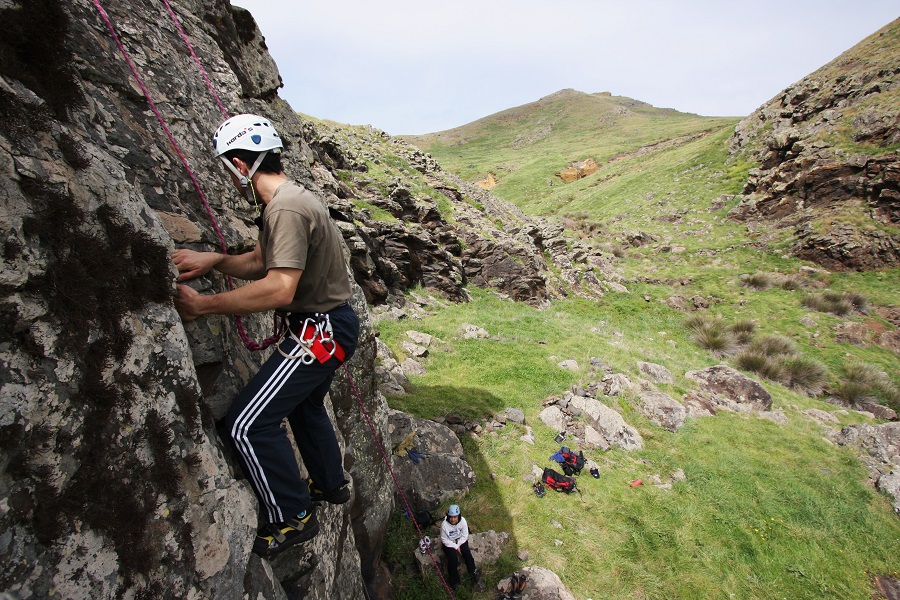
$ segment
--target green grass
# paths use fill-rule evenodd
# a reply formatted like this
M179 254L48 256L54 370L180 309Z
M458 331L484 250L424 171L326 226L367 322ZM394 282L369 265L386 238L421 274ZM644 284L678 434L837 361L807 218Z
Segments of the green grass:
M491 529L510 532L513 539L499 564L483 566L489 588L521 566L514 552L528 550L528 563L552 568L578 598L869 598L868 573L892 573L900 570L900 521L892 513L888 501L867 486L865 470L853 451L824 442L820 428L797 412L812 407L834 411L835 407L770 382L764 382L789 418L787 426L733 413L691 421L675 435L653 426L631 408L630 399L608 399L645 438L644 451L587 452L601 467L601 478L579 477L584 495L535 497L524 477L558 448L554 434L536 419L545 398L602 376L588 371L590 357L597 356L635 380L638 359L667 365L676 376L676 384L659 387L677 398L692 385L683 372L719 362L710 353L693 345L682 312L642 299L645 293L662 296L660 286L646 286L597 302L574 299L555 302L544 311L500 299L488 292L473 290L473 303L450 306L417 322L380 322L381 337L399 355L400 342L411 327L448 341L450 352L434 351L426 361L428 374L413 379L414 393L390 399L391 406L430 419L453 411L473 419L484 418L509 406L522 408L538 439L533 447L518 441L525 429L512 425L496 436L462 437L467 459L475 468L479 483L466 497L457 499L476 531ZM803 313L794 294L775 288L760 293L770 310ZM415 577L399 577L404 598L434 598L441 588ZM630 488L628 482L658 473L664 480L680 467L688 477L668 492L649 485ZM407 563L417 540L411 527L400 525L391 535L401 550L394 560ZM459 327L467 322L486 328L493 338L479 341L458 339ZM556 363L572 357L583 367L576 374L560 369ZM844 354L843 343L819 349L836 361ZM464 586L460 598L484 598ZM562 530L549 525L551 519L562 523ZM773 329L763 319L761 330ZM804 352L813 348L801 339ZM855 422L851 413L842 422Z
M618 205L615 196L641 195L658 187L660 177L672 182L681 172L672 156L691 152L690 148L707 147L708 139L730 134L737 122L735 118L711 118L654 107L625 98L570 91L489 117L449 132L405 138L435 156L444 167L470 181L480 180L489 171L495 174L499 185L492 191L533 214L554 214L564 210L593 210L598 199ZM594 157L602 167L599 172L567 185L555 175L573 161L582 160ZM727 180L743 182L749 165L735 165L728 172ZM522 140L549 127L549 134L524 145ZM703 139L688 141L686 137L704 133ZM660 161L672 165L674 169L659 169ZM650 146L671 141L673 146Z
M590 357L597 357L636 381L638 360L662 364L674 374L675 382L657 387L679 400L696 386L684 373L724 362L739 369L738 355L697 345L684 313L667 305L672 296L708 301L707 315L716 318L745 346L751 337L781 336L793 348L793 379L781 376L786 383L837 386L848 362L861 362L890 374L885 399L900 386L898 355L874 345L854 346L835 340L835 326L846 321L890 327L873 309L896 304L900 269L800 277L804 262L791 257L792 231L751 230L726 218L754 165L744 156L731 157L726 148L737 119L712 119L653 108L624 98L567 92L478 121L465 127L415 140L448 170L471 182L493 171L499 183L494 193L532 214L559 218L572 239L606 249L629 291L591 301L571 296L540 310L472 288L472 303L448 306L418 321L379 322L380 336L402 360L404 332L414 328L447 341L450 350L433 350L425 362L427 375L412 378L413 393L388 399L392 407L429 419L453 412L478 421L511 406L522 409L537 438L533 447L519 441L524 428L513 425L499 433L461 439L479 481L460 503L475 530L509 531L513 539L498 564L482 565L489 588L521 566L514 552L528 550L528 563L553 569L577 598L870 598L870 575L900 572L900 524L886 498L872 491L856 450L826 443L821 427L799 412L810 407L835 412L837 407L746 370L772 394L775 408L788 416L787 425L730 413L689 422L675 435L654 426L633 408L633 396L603 399L641 432L645 446L641 452L587 452L601 467L601 478L580 477L584 495L535 497L524 477L558 448L552 432L537 420L544 399L603 376L590 370ZM396 161L370 165L369 173L348 175L386 187L391 177L411 175L414 194L442 201L412 169ZM824 293L865 299L870 314L816 312L802 305L805 296ZM393 579L400 599L429 599L442 596L436 578L421 579L399 568ZM407 565L418 542L411 527L397 519L389 537L388 562ZM566 185L554 175L569 162L591 156L602 165L597 173ZM667 491L648 485L630 488L628 482L658 474L664 480L680 468L688 478ZM490 340L461 340L458 331L468 322L488 330ZM869 421L864 415L839 412L840 426ZM629 245L629 237L640 232L655 238L642 248ZM566 358L578 361L577 373L557 367ZM459 598L490 597L462 589Z

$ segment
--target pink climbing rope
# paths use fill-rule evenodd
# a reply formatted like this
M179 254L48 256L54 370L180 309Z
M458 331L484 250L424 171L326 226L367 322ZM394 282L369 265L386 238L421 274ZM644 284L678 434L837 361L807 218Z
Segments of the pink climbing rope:
M162 115L155 104L135 65L120 39L108 15L98 0L92 0L142 91L150 107L175 150L197 191L209 216L223 252L227 254L227 245L214 214L194 172ZM391 466L390 459L363 403L357 387L348 367L344 364L344 369L361 411L378 447L400 497L418 533L420 541L425 535L417 521L395 473ZM228 114L198 58L168 0L163 0L183 39L188 46L194 59L223 114L227 118ZM236 320L238 330L246 347L251 350L262 350L281 338L277 314L276 318L276 334L259 344L250 340L247 336L238 314ZM436 571L450 598L454 600L453 592L444 577L430 546L425 546ZM227 277L229 289L233 289L231 276Z
M129 54L116 31L109 16L98 0L92 0L102 18L140 88L151 110L154 114L170 142L196 190L209 217L223 253L228 254L227 244L207 198L194 171L168 125L156 105L153 101L149 91ZM246 332L241 315L234 315L238 332L244 344L249 350L254 351L265 349L280 339L283 333L284 323L275 315L274 334L260 343L251 340ZM234 289L233 279L229 276L225 276L229 290ZM220 108L225 109L216 95ZM196 58L192 48L190 53ZM208 84L212 85L207 76Z
M418 533L420 541L424 539L425 535L415 518L413 511L403 492L396 475L391 466L390 459L365 407L363 403L359 392L348 367L344 363L344 369L361 411L381 453L384 461L393 480L394 484L410 518ZM430 545L424 545L434 565L436 571L447 592L452 600L454 599L453 591L446 581L440 569L438 562L431 549Z
M166 6L173 21L188 49L193 59L217 104L224 118L228 119L230 116L228 112L216 91L208 75L194 49L180 21L168 0L162 0Z

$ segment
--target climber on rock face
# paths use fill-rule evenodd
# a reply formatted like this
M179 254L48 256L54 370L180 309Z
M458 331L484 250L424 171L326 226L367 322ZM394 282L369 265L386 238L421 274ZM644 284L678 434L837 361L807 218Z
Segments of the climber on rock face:
M263 117L245 114L229 118L215 132L213 143L216 154L226 166L235 186L261 212L259 240L253 251L237 255L177 249L172 256L182 282L213 270L252 282L237 289L216 294L201 294L186 285L178 285L175 307L185 322L207 314L239 314L275 310L287 313L289 329L267 361L235 399L223 421L241 465L258 498L266 523L259 529L252 551L269 559L290 546L311 539L319 530L314 503L322 500L340 505L350 499L349 483L344 477L341 452L324 401L337 368L354 354L359 334L359 320L349 303L351 288L341 246L341 234L330 219L327 208L314 194L287 178L281 166L282 142L273 125ZM303 479L291 445L281 424L287 418L310 479Z

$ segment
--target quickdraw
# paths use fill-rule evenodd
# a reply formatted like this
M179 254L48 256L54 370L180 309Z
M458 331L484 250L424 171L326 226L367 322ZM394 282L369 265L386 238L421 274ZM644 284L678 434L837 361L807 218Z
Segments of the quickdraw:
M323 364L335 356L339 361L344 362L346 354L344 350L334 338L330 317L327 313L317 313L312 317L306 318L302 323L299 332L295 333L294 328L289 327L284 335L289 336L297 345L293 352L285 352L278 343L277 349L286 359L299 360L306 365L312 364L316 360Z

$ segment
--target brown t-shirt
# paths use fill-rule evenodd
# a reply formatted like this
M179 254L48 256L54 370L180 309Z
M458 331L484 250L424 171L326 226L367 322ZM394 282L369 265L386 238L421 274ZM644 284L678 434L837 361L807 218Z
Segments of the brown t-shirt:
M277 268L303 269L293 302L280 310L298 313L328 311L350 298L351 292L350 283L342 251L340 232L331 220L326 207L313 193L289 180L278 187L273 197L264 209L263 226L259 239L263 263L266 269Z

